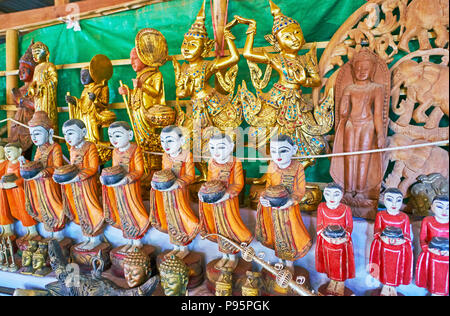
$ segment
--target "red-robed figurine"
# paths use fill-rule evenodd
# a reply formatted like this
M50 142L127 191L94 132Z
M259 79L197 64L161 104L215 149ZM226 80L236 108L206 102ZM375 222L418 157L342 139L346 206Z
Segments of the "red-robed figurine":
M433 200L431 209L434 215L426 217L422 222L420 237L420 241L422 252L419 256L417 263L416 274L416 286L427 288L432 295L439 296L449 296L449 198L446 196L436 196Z
M350 279L355 277L355 269L353 247L351 235L353 228L352 212L349 206L340 203L344 192L342 187L335 183L329 183L324 190L324 196L326 201L319 204L317 212L317 239L315 256L316 260L316 270L321 273L326 273L331 280L326 289L326 295L344 296L345 292L345 280Z
M410 222L408 216L400 210L403 200L403 195L401 191L396 188L389 188L385 191L384 198L384 204L387 211L381 211L377 214L374 227L374 240L371 244L369 265L371 275L380 281L383 285L380 296L397 296L397 291L396 287L400 285L407 285L411 283L413 271L413 259Z

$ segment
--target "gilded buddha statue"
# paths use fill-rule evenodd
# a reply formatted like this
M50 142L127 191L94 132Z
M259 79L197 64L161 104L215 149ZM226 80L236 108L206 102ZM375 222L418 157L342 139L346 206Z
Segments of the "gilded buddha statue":
M35 42L32 47L32 51L33 59L37 65L34 71L33 79L28 90L28 97L33 98L35 111L43 111L47 113L54 126L58 126L57 94L57 90L58 76L55 65L49 61L49 57L50 53L48 48L43 42Z
M203 3L194 23L185 35L181 48L181 53L187 62L182 65L174 58L173 63L175 71L176 93L177 99L190 98L192 105L192 117L187 117L178 105L177 110L177 125L185 127L193 132L192 136L194 156L199 156L208 153L208 140L218 129L222 131L238 127L243 122L242 108L237 97L233 95L238 67L239 53L234 42L235 38L230 30L238 21L234 20L226 25L224 31L224 37L230 51L230 56L222 57L211 60L205 59L213 48L215 42L208 38L205 23L205 4ZM209 83L210 78L215 75L220 87L212 88ZM200 169L204 180L206 176L206 163L202 163L196 166ZM222 94L220 90L229 94Z
M133 69L136 73L136 77L133 81L133 90L121 83L119 93L124 97L137 145L144 151L144 170L147 175L152 171L161 169L161 157L156 155L150 155L145 152L162 152L159 139L159 133L158 129L162 128L173 123L175 119L175 111L170 107L166 106L163 76L159 69L160 66L164 65L168 57L168 49L167 42L163 35L156 29L146 28L139 31L135 38L135 46L130 53L131 64Z
M86 139L96 144L102 164L111 159L112 150L108 148L109 143L104 141L102 128L108 126L117 119L114 112L108 110L109 98L108 80L110 79L113 73L113 69L112 64L108 57L102 54L98 54L92 58L88 67L82 69L80 73L80 81L85 86L80 98L67 95L65 99L69 106L69 113L70 119L80 119L86 126L87 130Z
M298 146L300 155L314 155L322 153L327 148L327 143L323 135L329 132L333 127L334 120L332 108L333 104L333 96L331 91L320 106L315 107L307 101L302 94L301 87L316 87L321 85L316 53L315 43L307 54L297 55L305 43L300 23L282 14L280 8L269 0L272 14L274 18L272 33L264 37L274 48L279 53L268 55L265 51L259 52L254 49L254 42L256 31L256 21L235 16L238 22L249 25L243 54L249 65L252 82L257 91L256 96L246 88L245 81L239 91L242 103L244 118L250 126L250 137L249 142L254 142L257 149L264 148L272 136L282 134L290 136ZM268 85L273 68L279 75L279 79L267 93L260 91ZM265 75L261 78L262 73L257 64L267 64ZM307 166L311 161L306 159L303 163Z

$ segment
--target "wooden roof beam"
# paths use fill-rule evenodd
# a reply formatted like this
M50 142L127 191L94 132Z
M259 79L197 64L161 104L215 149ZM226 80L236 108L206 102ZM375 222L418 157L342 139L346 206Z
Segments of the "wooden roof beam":
M118 11L138 8L148 4L168 1L170 0L87 0L71 3L64 4L65 0L60 0L55 2L59 5L30 10L3 14L0 20L0 36L4 36L9 28L25 32L52 25L63 23L59 18L64 17L70 14L81 19L89 18L106 14L110 14Z

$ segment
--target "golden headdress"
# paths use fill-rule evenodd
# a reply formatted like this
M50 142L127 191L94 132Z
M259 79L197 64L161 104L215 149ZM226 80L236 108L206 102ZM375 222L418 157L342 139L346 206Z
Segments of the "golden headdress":
M204 38L208 38L207 29L206 31L205 22L206 18L205 11L205 1L203 1L202 7L197 15L196 20L192 25L188 32L184 35L187 36L197 37Z
M33 58L32 53L32 47L34 44L34 40L32 39L30 44L23 56L20 58L19 63L19 64L22 63L28 64L30 66L34 68L36 65L36 63Z
M284 15L281 11L280 8L276 5L270 0L269 0L272 16L273 14L274 20L272 31L272 34L275 36L279 31L292 24L300 25L297 21Z

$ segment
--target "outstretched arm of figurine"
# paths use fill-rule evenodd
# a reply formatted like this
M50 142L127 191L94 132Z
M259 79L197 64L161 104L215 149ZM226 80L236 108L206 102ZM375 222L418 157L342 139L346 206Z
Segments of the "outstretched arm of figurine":
M310 50L305 56L305 62L306 76L305 81L302 86L309 87L315 87L320 86L321 82L321 80L317 63L316 48L317 43L313 43L313 45Z
M252 62L258 63L269 64L271 59L263 52L262 53L254 51L254 40L256 32L256 21L251 19L246 19L236 15L234 17L239 23L249 25L246 42L244 48L243 57Z
M235 65L239 62L240 57L239 52L234 42L235 38L230 30L234 25L239 24L236 18L226 25L224 29L224 37L227 43L228 47L230 51L230 56L225 57L218 59L216 59L211 69L213 73L223 69L226 69Z

